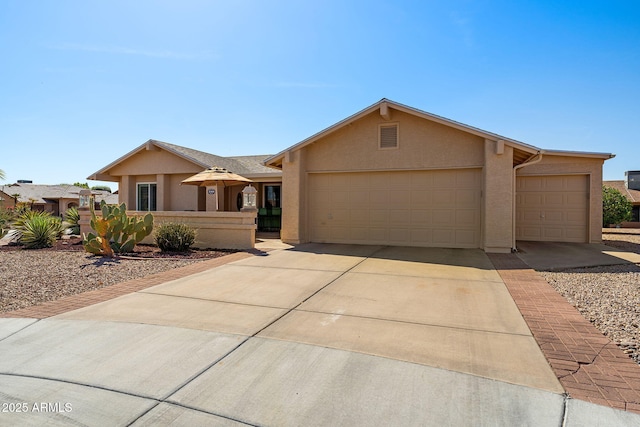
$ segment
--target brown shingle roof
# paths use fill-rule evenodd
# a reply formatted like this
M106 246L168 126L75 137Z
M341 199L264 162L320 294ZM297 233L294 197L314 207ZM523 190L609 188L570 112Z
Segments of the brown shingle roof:
M32 202L38 204L43 204L52 203L52 201L62 199L79 199L79 191L84 188L68 184L54 185L28 184L24 183L17 183L0 187L1 191L11 196L15 194L19 194L18 198L18 202ZM110 193L103 191L93 190L97 200L105 199L108 201L113 200ZM117 200L117 194L115 199Z
M122 157L88 177L88 179L97 180L109 180L108 170L125 159L133 155L151 145L158 147L174 154L202 167L203 170L212 167L220 167L237 174L250 178L258 176L279 176L281 172L272 168L267 167L263 165L264 160L271 156L270 154L262 155L224 157L177 145L161 141L151 139Z
M612 181L603 181L603 185L607 187L613 188L621 192L626 197L634 204L640 204L640 191L626 188L624 180L616 180Z

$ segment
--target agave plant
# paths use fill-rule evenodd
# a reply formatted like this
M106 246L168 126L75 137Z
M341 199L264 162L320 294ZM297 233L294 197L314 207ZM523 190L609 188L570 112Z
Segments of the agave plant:
M38 249L52 246L63 230L60 219L52 216L47 212L30 211L27 215L24 215L17 220L16 227L22 234L20 241L26 249Z
M79 213L76 207L72 207L65 212L64 219L62 226L71 234L80 235L80 227L79 222L80 218Z

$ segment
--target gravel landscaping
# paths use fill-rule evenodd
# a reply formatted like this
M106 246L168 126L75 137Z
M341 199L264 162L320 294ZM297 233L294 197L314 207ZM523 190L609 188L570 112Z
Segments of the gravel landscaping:
M634 264L571 269L551 272L539 272L548 282L604 334L617 344L631 357L640 364L640 265ZM607 233L602 235L604 243L610 246L629 251L640 253L640 234Z
M27 250L16 247L3 247L0 251L0 312L10 311L58 299L64 296L76 294L180 267L207 259L226 255L229 252L211 251L192 251L187 254L162 255L157 248L146 246L136 247L136 253L131 257L108 259L85 253L79 241L64 242L60 241L56 248L39 250Z

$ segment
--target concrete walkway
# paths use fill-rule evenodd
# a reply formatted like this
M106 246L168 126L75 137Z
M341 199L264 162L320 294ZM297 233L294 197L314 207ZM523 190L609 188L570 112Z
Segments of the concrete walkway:
M13 410L0 413L0 424L13 425L225 425L530 425L534 426L639 425L639 415L568 398L491 261L481 250L409 248L308 244L247 258L42 320L22 318L0 319L0 396Z

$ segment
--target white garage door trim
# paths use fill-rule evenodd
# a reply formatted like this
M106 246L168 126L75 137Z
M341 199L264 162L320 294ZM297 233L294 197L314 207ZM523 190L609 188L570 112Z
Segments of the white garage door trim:
M516 239L526 241L548 241L585 243L589 241L589 209L590 201L589 192L590 176L586 174L576 174L572 175L536 175L518 176L516 180Z
M308 173L308 212L307 216L310 241L325 243L379 244L385 245L472 248L481 247L481 208L482 168L466 169L350 172Z

